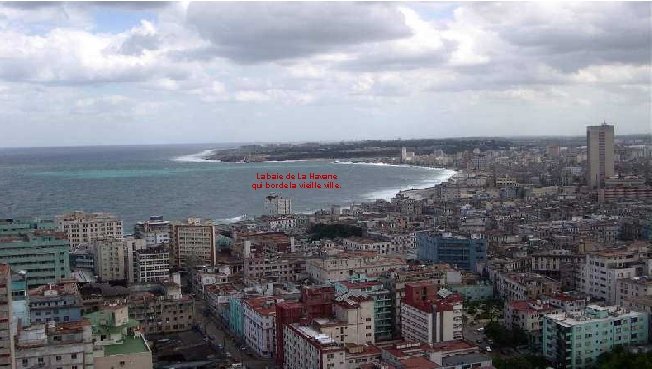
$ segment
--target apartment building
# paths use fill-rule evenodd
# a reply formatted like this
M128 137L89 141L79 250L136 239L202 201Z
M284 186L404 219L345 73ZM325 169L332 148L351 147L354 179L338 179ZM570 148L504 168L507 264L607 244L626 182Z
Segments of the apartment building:
M559 281L550 278L536 273L499 273L496 282L497 291L499 295L509 301L528 300L537 299L542 295L549 295L561 292L561 285Z
M84 243L89 243L97 239L114 238L119 239L123 239L123 225L122 220L112 214L99 212L95 213L89 213L81 211L76 211L71 213L55 216L55 220L58 230L66 234L71 246L75 246Z
M342 240L342 243L345 250L350 251L374 251L381 255L386 254L403 254L404 250L398 246L398 245L388 241L377 241L372 239L360 237L350 237Z
M646 344L648 339L648 315L645 313L629 311L616 306L603 307L596 305L590 305L582 312L561 313L545 315L543 321L542 351L544 357L552 362L555 367L574 369L589 368L595 366L598 357L602 354L611 350L618 345L626 346L631 345Z
M9 264L14 271L24 271L27 281L27 287L30 288L50 283L55 283L70 276L69 242L63 233L57 231L55 223L51 221L38 219L2 219L0 223L0 260Z
M74 369L95 369L92 334L92 328L89 320L83 319L75 322L54 322L33 324L18 331L16 342L16 369L49 368Z
M153 283L165 281L169 279L170 271L170 253L167 245L158 246L150 247L134 251L133 258L133 273L131 277L134 283Z
M283 300L272 297L255 297L243 300L243 331L245 342L257 355L268 358L272 357L275 350L275 315L276 313L275 304Z
M301 325L297 323L284 325L283 339L284 345L284 369L313 369L317 368L332 369L347 369L346 352L344 347L336 342L333 338L310 327Z
M157 246L170 243L171 225L169 221L164 220L162 216L151 216L149 220L136 223L134 227L134 237L138 239L144 239L147 247Z
M636 247L628 248L614 249L590 252L585 255L584 262L580 265L580 269L578 285L582 292L596 299L603 300L610 304L617 303L618 297L617 280L631 278L641 275L644 268L644 260L649 258L649 253L647 247L640 248Z
M543 319L544 315L562 312L561 309L539 300L525 300L523 301L512 301L507 303L504 310L504 325L509 329L513 329L520 328L528 334L530 346L536 350L540 350L542 337L543 325Z
M379 275L384 272L394 269L401 269L407 265L405 259L398 257L383 256L373 252L345 252L337 254L306 260L306 271L312 280L319 284L323 284L340 281L348 280L350 276L357 274L364 274L370 276Z
M203 221L198 218L189 218L185 223L175 222L172 223L172 231L170 243L171 247L171 265L178 268L189 268L202 265L215 265L217 256L215 227L211 221Z
M11 271L9 265L2 263L0 266L0 354L0 369L14 369L15 347L14 336L12 332L12 319L13 315L12 302L12 290L11 286L12 282Z
M406 294L401 305L401 332L404 340L414 342L423 342L431 344L439 342L462 339L462 295L450 293L447 289L436 292L437 287L428 282L415 282L406 284Z

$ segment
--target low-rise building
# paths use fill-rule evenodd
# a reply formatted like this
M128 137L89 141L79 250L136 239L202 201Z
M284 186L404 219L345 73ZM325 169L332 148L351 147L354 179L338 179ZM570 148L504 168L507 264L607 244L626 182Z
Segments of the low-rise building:
M51 321L60 322L79 321L81 317L82 301L75 280L65 280L60 283L41 286L28 291L28 303L31 323L46 323Z
M508 301L538 299L540 295L550 295L561 291L561 287L560 282L542 275L534 273L499 273L496 283L498 294Z
M16 353L15 357L16 369L48 368L77 369L91 369L95 368L91 325L88 320L84 319L74 322L58 322L38 323L19 330L16 342Z
M398 257L381 256L375 252L344 252L337 254L316 258L306 259L306 271L312 280L319 284L325 284L340 281L348 280L351 275L358 274L364 274L370 276L377 276L384 272L401 269L407 265L405 259Z

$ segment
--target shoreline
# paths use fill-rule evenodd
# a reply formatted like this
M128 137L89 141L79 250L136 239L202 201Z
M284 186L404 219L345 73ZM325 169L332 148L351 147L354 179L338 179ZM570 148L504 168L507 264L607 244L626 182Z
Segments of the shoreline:
M371 202L379 200L388 201L397 196L402 195L416 200L420 200L428 197L438 185L445 183L457 175L459 171L449 168L414 164L390 162L386 160L366 160L344 159L295 159L291 160L266 160L256 161L253 163L283 163L319 161L331 164L354 165L365 165L410 168L419 168L423 169L444 171L445 177L438 183L424 187L415 187L407 189L391 189L383 190L387 192L391 191L392 195L389 199L384 196L372 196L360 202L370 201ZM247 164L251 162L225 162L209 158L214 150L205 150L199 153L181 156L174 159L175 161L217 163L236 163ZM232 224L256 218L259 216L249 216L245 214L228 218L214 219L221 224ZM296 214L308 215L320 210L324 210L324 208L307 212L300 212ZM374 191L377 193L382 191Z

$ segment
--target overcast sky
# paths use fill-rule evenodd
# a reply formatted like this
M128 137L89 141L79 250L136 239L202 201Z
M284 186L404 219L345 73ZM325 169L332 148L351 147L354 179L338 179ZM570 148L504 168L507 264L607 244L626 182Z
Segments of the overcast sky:
M493 135L584 135L585 126L605 121L616 124L616 134L647 133L651 132L651 3L181 3L0 3L0 146L53 146L113 144L332 140L378 138L428 138Z

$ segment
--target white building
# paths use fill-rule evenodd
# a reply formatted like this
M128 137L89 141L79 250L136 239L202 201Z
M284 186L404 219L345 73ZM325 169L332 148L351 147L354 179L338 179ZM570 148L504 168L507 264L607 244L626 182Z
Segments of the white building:
M405 251L397 245L391 242L385 241L376 241L368 238L358 237L351 237L345 238L342 242L345 250L350 251L374 251L380 254L401 254Z
M255 297L243 300L243 310L244 314L243 327L243 331L246 343L256 354L262 357L271 358L275 351L275 319L276 313L275 306L277 302L281 302L282 299L267 297Z
M164 246L159 246L157 247L150 247L135 251L133 258L133 281L137 283L148 283L165 281L169 279L170 270L169 257L169 250Z
M66 233L71 246L75 246L84 243L89 243L97 239L112 238L123 239L123 224L121 219L109 213L88 213L81 211L74 212L56 216L55 219L59 231Z
M134 230L134 237L145 240L148 247L164 244L170 244L171 225L169 221L164 221L162 216L152 216L149 220L136 223Z
M283 355L283 369L314 369L318 368L331 369L346 369L347 365L344 347L339 345L329 336L319 332L312 328L295 324L284 325L283 340L284 346Z
M332 338L336 342L342 344L353 344L358 345L371 344L375 342L374 335L374 299L368 296L345 296L337 299L333 306L335 319L315 319L313 323L316 329Z
M264 210L266 215L285 215L292 214L292 203L291 199L283 197L274 193L272 193L264 198Z
M606 250L588 253L586 254L584 263L580 265L581 269L579 276L578 287L586 294L611 304L617 303L618 298L618 280L636 277L638 276L637 268L641 270L644 262L643 259L647 257L646 251L642 252L635 249L620 249L616 250Z
M406 299L402 302L400 309L401 313L401 333L404 340L414 342L424 342L430 344L447 341L463 339L462 326L462 308L463 310L462 297L458 294L445 295L446 297L438 296L433 299L428 299L424 301L416 301L408 296L411 294L408 291Z

